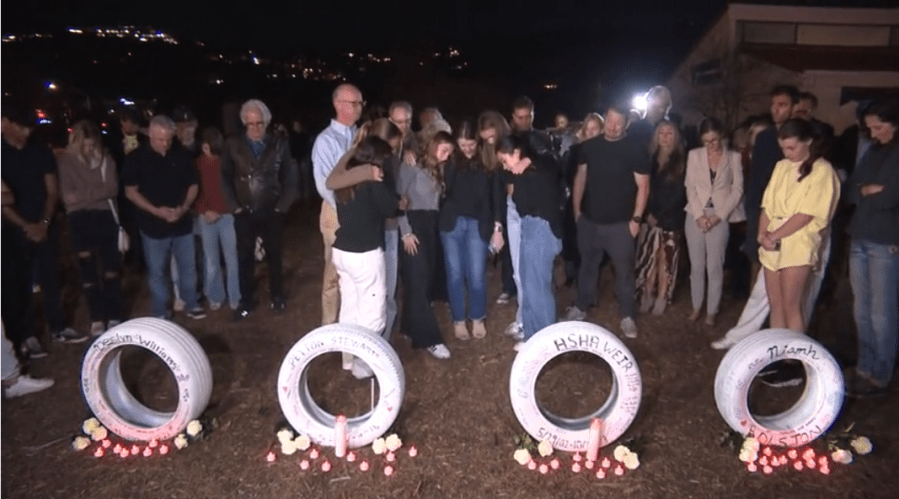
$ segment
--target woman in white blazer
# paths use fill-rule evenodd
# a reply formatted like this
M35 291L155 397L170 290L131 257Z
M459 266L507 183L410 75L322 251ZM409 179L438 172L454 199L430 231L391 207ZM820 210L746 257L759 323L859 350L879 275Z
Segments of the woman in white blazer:
M691 265L691 295L693 311L689 319L694 321L699 318L705 293L705 281L708 274L708 291L706 325L714 326L722 295L723 269L729 233L729 223L745 220L745 214L742 206L743 176L740 153L725 148L723 123L709 116L699 124L699 134L704 146L689 151L685 181L688 201L685 210L688 214L685 225L685 232Z

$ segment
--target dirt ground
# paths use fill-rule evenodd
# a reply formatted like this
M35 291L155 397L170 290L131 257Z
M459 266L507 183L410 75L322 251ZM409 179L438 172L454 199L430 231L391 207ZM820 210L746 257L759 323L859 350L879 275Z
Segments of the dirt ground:
M514 316L514 306L492 304L499 291L499 268L489 268L488 338L461 342L452 337L446 303L434 305L453 357L443 362L414 349L399 331L391 340L403 363L406 379L405 398L395 428L404 441L420 449L415 459L401 453L393 477L380 474L384 460L365 448L359 454L377 465L367 473L339 461L330 472L300 470L297 455L268 464L264 457L276 442L275 433L284 423L275 389L278 370L287 350L320 321L321 244L315 207L294 209L285 238L285 267L288 297L287 313L275 317L262 305L250 319L234 324L229 308L210 313L206 320L174 319L200 340L214 369L214 391L205 415L216 427L206 439L174 453L149 459L96 458L74 452L69 445L89 413L79 387L80 363L86 345L51 345L50 356L29 366L33 375L54 377L56 385L43 393L2 402L2 497L7 498L364 498L597 497L605 494L646 498L879 498L894 497L899 463L899 399L894 391L882 398L846 402L836 428L855 422L857 431L873 440L875 451L850 466L833 464L830 476L783 469L770 476L748 473L730 450L719 446L719 437L729 430L715 407L712 382L723 353L707 346L735 322L742 305L726 294L717 328L689 323L688 282L682 278L672 307L662 317L640 316L640 337L624 341L637 359L643 379L643 399L637 418L622 438L639 437L646 442L639 470L599 480L591 473L552 472L543 476L513 462L514 438L523 433L508 403L509 370L514 358L513 341L500 334ZM580 417L599 405L609 388L608 367L592 356L569 355L552 364L538 383L539 398L557 414ZM848 279L842 279L824 300L810 331L842 361L855 359ZM364 410L370 397L368 385L334 370L337 359L323 359L312 380L313 393L324 407L351 413ZM171 404L169 373L149 356L136 354L126 369L134 393L152 407L162 409ZM618 318L609 269L600 285L600 305L590 312L588 319L617 333ZM139 276L128 276L126 291L136 318L149 312L149 293ZM801 390L792 389L773 399L784 407L757 407L759 412L783 409ZM260 267L260 303L268 304L266 270ZM572 302L573 290L559 289L558 309ZM83 303L75 315L78 328L87 329ZM66 272L70 294L74 278Z

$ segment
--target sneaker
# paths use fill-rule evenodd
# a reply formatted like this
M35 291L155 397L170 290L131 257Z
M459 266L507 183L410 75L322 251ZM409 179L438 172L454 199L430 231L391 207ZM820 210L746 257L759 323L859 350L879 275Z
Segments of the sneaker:
M511 337L516 340L521 340L524 336L523 329L522 325L514 321L510 323L504 331L504 334Z
M804 369L799 361L780 361L770 365L758 374L762 382L769 386L778 388L783 387L797 386L801 384L804 378Z
M90 334L92 337L96 337L100 335L105 332L106 328L105 324L101 321L92 321L90 329Z
M459 322L454 322L453 327L454 332L454 336L458 339L462 340L466 340L471 339L465 321L461 321Z
M370 367L365 362L360 359L355 359L352 366L351 371L354 377L360 380L366 379L374 376L374 374Z
M496 301L496 304L506 304L510 302L511 297L510 293L502 292L499 296Z
M60 343L81 343L87 340L87 336L82 334L70 327L67 327L62 330L51 335L53 341Z
M4 394L7 398L11 398L25 395L41 391L53 386L55 380L51 379L43 379L33 378L27 375L19 375L15 382L4 388Z
M737 343L726 336L720 339L715 341L711 343L711 348L718 350L725 350L729 349Z
M176 298L173 303L173 307L174 311L179 312L184 311L186 307L186 303L181 299L180 298Z
M566 309L566 312L562 320L565 321L583 321L586 317L586 313L581 310L576 306L571 306Z
M197 320L206 318L207 314L203 308L196 308L186 312L187 317L192 319Z
M870 380L860 375L857 375L849 381L846 386L846 396L853 398L863 398L879 396L887 393L888 391L887 387L883 387L876 384Z
M638 337L638 331L637 326L633 319L629 317L626 317L621 321L620 326L625 336L632 339Z
M35 336L31 336L22 343L21 348L22 356L27 359L37 359L47 357L48 353L40 343Z
M660 297L655 300L654 305L652 309L652 314L657 316L663 314L666 308L667 304L667 297Z
M477 339L482 339L486 337L487 333L484 322L483 320L472 320L472 336Z
M209 308L211 311L215 311L219 310L222 306L222 302L209 302Z
M438 344L427 347L428 352L433 356L438 359L446 359L450 358L451 354L448 348L443 344Z
M271 303L271 309L276 315L280 315L284 312L286 308L286 304L284 298L274 298Z

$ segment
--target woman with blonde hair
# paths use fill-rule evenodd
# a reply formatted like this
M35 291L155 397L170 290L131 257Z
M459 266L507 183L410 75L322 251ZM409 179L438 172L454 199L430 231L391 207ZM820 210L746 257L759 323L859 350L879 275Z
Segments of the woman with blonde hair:
M119 234L115 202L118 191L118 180L115 162L103 146L100 130L96 124L86 119L74 124L70 133L68 146L57 156L60 180L60 193L67 212L71 249L76 255L79 275L88 306L91 323L91 335L96 336L121 322L123 318L123 304L120 277L121 256L118 246Z

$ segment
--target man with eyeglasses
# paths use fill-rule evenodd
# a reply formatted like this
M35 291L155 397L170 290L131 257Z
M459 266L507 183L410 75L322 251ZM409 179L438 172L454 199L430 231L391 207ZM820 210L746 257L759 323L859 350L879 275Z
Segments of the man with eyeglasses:
M244 103L240 110L240 116L245 128L245 134L231 137L224 144L221 160L222 190L226 204L233 214L237 248L241 299L234 318L238 320L248 317L255 307L254 289L255 239L261 236L268 264L271 310L276 314L282 313L286 307L283 283L283 268L281 252L283 231L286 213L298 195L298 168L290 153L289 143L285 134L268 131L272 114L262 101L251 99Z
M340 302L337 273L332 260L332 246L335 241L338 224L334 192L326 187L327 178L339 160L352 146L357 130L355 123L360 119L364 105L361 92L353 84L340 84L332 94L332 103L335 110L335 116L328 127L317 136L312 151L313 170L316 187L323 200L320 215L320 227L324 244L324 265L322 295L322 325L337 323Z

